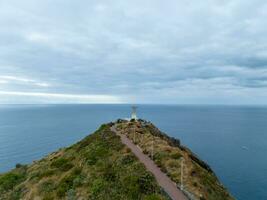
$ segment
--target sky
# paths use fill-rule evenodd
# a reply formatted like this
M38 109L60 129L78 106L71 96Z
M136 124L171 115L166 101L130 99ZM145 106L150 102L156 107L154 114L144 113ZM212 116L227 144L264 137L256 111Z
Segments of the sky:
M0 0L0 103L106 103L159 104L252 104L261 105L267 103L267 0L261 0L147 0L74 0Z

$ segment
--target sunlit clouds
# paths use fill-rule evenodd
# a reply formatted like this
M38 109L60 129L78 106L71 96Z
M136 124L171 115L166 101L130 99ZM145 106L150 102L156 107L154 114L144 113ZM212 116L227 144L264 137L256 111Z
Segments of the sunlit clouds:
M42 82L32 79L24 78L24 77L8 76L0 75L0 84L1 82L3 83L12 85L10 84L25 84L37 86L42 87L50 87L50 84L43 82Z
M27 98L31 98L31 103L35 102L50 103L74 103L72 102L79 103L101 103L105 104L110 103L123 103L120 98L114 96L104 95L89 95L69 94L48 93L27 92L9 91L0 91L0 95L8 102L5 103L14 103L17 101L13 101L9 99L21 98L23 103L27 103Z

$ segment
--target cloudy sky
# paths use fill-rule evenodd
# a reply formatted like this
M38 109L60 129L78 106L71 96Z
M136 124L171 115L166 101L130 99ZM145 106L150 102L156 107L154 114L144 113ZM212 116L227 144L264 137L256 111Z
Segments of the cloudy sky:
M105 0L0 0L0 103L134 103L189 104L267 104L267 0L262 0L160 0Z

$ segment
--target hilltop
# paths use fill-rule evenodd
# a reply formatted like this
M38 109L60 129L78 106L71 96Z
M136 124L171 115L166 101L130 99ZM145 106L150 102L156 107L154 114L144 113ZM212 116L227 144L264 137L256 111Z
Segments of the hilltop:
M163 133L151 123L143 120L133 121L118 120L117 122L102 125L97 131L75 144L69 147L61 149L29 165L25 165L17 164L15 169L0 175L0 200L14 200L18 199L35 200L41 199L45 200L60 199L92 199L96 200L109 199L134 199L155 200L159 199L164 200L170 198L159 185L154 177L134 155L129 148L121 142L121 138L112 131L110 127L115 127L118 132L125 135L131 140L147 155L152 159L161 170L179 187L181 178L181 158L184 158L184 187L188 194L192 195L195 199L208 200L229 200L233 199L219 181L214 173L208 165L202 161L187 148L181 145L179 139L171 138Z

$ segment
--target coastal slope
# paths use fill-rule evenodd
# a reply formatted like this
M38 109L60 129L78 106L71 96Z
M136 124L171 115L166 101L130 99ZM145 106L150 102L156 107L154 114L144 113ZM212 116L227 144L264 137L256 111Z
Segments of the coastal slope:
M44 158L29 165L25 165L17 164L15 169L0 175L0 200L9 200L22 199L31 200L42 199L46 200L59 199L100 199L125 199L164 200L170 199L164 190L159 185L155 178L135 156L127 146L122 143L121 138L118 134L125 136L155 163L160 169L165 174L180 188L182 179L184 192L189 198L203 200L231 200L233 199L228 192L223 186L209 166L195 155L187 148L181 145L179 140L168 136L155 127L152 123L142 120L132 121L118 120L114 123L104 124L94 133L88 136L79 142L69 147L61 149L49 155ZM115 126L116 132L112 131Z
M191 199L210 200L232 200L234 199L229 193L226 188L222 185L210 166L203 161L185 146L181 145L180 140L173 138L162 132L155 126L151 123L140 119L141 120L129 122L125 120L118 120L115 125L118 133L125 135L137 145L144 153L148 155L165 174L170 177L173 182L180 188L182 188L185 194Z
M81 200L86 199L99 200L108 199L112 200L135 199L142 199L146 200L155 199L167 199L167 197L158 185L155 179L136 158L126 146L121 143L120 137L115 135L110 129L110 125L102 125L96 132L88 136L81 141L67 148L61 149L30 165L23 165L17 164L16 168L7 173L0 175L0 200L20 200L18 199L32 200L77 199Z

